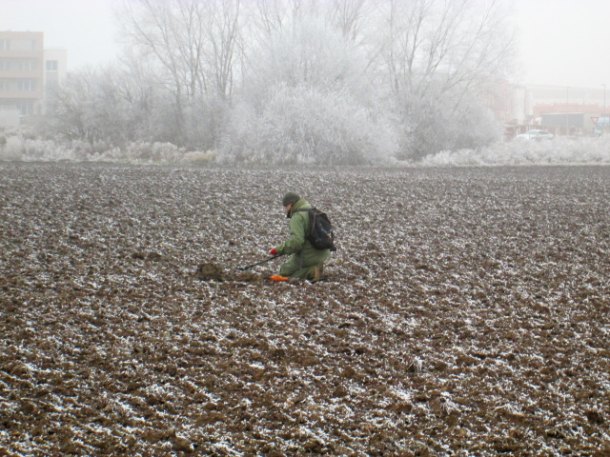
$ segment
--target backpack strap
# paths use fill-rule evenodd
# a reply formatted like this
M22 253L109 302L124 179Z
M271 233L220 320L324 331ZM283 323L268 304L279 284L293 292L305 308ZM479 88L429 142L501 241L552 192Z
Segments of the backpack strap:
M315 209L314 207L310 207L308 208L300 208L293 211L293 213L300 212L307 212L308 214L307 224L308 224L305 235L305 239L308 240L311 238L310 233L312 228L311 219L311 211Z
M316 208L311 207L309 208L302 208L294 210L293 213L300 212L306 212L310 213L311 211L315 209Z

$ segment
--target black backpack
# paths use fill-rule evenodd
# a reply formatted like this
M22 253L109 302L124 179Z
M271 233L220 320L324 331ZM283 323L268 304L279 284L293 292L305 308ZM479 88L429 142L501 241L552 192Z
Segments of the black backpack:
M337 250L334 244L334 234L332 225L327 215L323 212L315 208L308 208L297 211L307 211L309 215L309 229L306 238L316 249L329 249L333 251Z

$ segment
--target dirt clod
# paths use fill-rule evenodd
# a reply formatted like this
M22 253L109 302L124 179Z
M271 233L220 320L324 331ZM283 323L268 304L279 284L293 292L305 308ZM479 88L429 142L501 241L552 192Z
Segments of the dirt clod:
M199 265L197 269L195 274L197 278L203 281L211 281L209 280L224 281L224 272L222 268L216 264L212 263L204 263Z

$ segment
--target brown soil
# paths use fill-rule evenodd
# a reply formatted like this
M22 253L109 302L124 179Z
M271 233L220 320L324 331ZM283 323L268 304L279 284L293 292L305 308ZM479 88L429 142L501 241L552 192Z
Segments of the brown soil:
M224 280L224 273L222 268L218 265L211 263L203 263L198 266L196 273L196 277L201 280L206 281L213 280L220 281Z
M79 165L4 164L0 169L0 455L266 456L305 455L390 456L610 455L610 253L610 167L303 171L249 171ZM286 190L298 190L330 215L337 228L338 250L325 268L326 282L274 283L260 280L278 270L280 259L244 273L235 268L257 262L288 233L279 200Z

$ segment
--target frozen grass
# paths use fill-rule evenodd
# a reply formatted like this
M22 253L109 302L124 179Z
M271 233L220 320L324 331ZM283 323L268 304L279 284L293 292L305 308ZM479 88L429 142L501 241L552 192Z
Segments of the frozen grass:
M49 162L67 161L72 162L101 162L135 164L171 164L210 163L216 160L214 151L188 151L169 143L131 143L124 148L110 147L102 142L93 145L80 141L74 141L67 143L58 143L48 140L35 140L13 135L5 137L0 144L0 161ZM417 163L404 163L408 165L418 165L438 167L449 166L499 166L522 165L575 164L610 164L610 134L602 137L560 138L549 141L515 141L498 143L487 147L454 151L444 151L428 157Z
M562 138L557 138L553 140L535 141L514 140L510 142L500 143L474 150L444 151L423 159L422 164L430 166L486 166L509 165L539 165L562 164L610 164L610 134L602 137Z
M214 153L210 151L187 151L170 143L151 142L153 143L139 142L129 143L125 148L112 147L100 142L92 144L81 141L62 142L25 138L21 136L14 135L6 137L4 142L0 142L0 161L47 162L97 162L135 164L169 164L206 163L214 160Z

